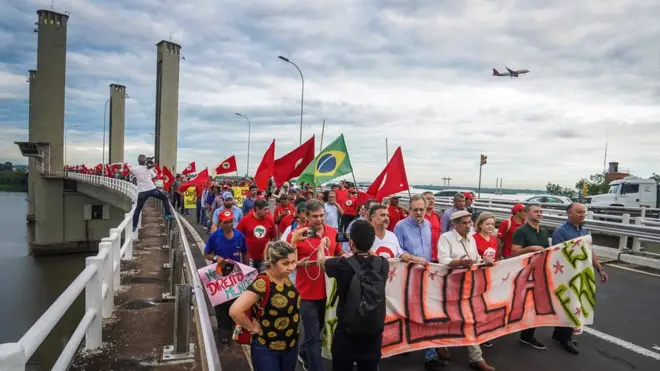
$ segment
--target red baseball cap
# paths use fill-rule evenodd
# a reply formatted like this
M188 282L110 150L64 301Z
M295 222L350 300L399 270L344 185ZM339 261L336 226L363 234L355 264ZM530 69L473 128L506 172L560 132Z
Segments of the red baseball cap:
M522 204L516 204L512 207L511 212L513 214L515 214L519 212L524 210L525 206Z
M228 221L232 221L234 220L234 216L231 210L221 210L219 213L218 217L220 222L223 223Z
M463 193L466 199L474 200L474 198L471 192L465 192Z

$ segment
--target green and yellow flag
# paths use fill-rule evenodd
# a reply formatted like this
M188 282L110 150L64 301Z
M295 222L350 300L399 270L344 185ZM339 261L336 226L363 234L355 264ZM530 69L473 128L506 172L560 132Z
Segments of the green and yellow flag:
M352 168L342 133L339 137L322 150L319 154L305 169L298 179L298 182L312 183L316 186L352 172Z

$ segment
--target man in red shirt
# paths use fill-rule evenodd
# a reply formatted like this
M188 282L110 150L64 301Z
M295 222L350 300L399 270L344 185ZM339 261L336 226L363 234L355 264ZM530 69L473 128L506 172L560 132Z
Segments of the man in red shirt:
M301 298L300 313L302 318L304 333L304 340L300 348L299 359L303 364L305 370L323 371L323 362L321 354L321 331L325 323L326 293L325 276L317 265L318 249L321 244L322 239L326 239L324 252L325 256L340 256L344 254L341 245L336 243L337 230L325 224L325 212L323 203L316 200L306 202L306 210L307 222L301 226L293 233L289 235L288 240L298 253L298 267L296 271L296 286ZM316 237L307 237L306 231L313 229Z
M344 232L346 232L346 229L351 222L356 218L357 214L357 194L354 188L350 188L348 191L348 196L340 205L343 211L341 218L340 229Z
M286 194L281 196L279 200L279 205L275 208L274 217L274 222L279 225L284 217L289 215L293 215L295 212L295 207L291 204L290 199L290 195Z
M245 235L249 259L250 257L250 265L260 272L266 269L266 264L264 260L264 251L267 243L277 239L277 233L274 221L269 211L269 205L267 201L263 200L255 200L253 212L243 217L237 225L236 229Z
M431 223L431 240L432 262L438 262L438 241L442 232L441 222L441 218L437 211L434 210L435 200L433 192L428 191L423 193L423 196L427 202L427 209L425 215L425 219Z
M344 181L340 181L339 188L335 188L333 187L332 191L334 191L336 195L336 197L337 203L343 207L344 204L346 200L350 198L349 190L347 189Z
M516 229L525 223L524 205L520 204L516 204L511 208L512 217L503 221L499 224L497 237L499 241L500 245L497 258L499 259L502 257L507 258L511 257L511 248L513 235Z
M393 231L397 223L401 220L406 218L407 211L399 206L399 200L400 196L396 195L390 196L390 204L388 208L389 220L390 220L389 224L387 228L388 230Z

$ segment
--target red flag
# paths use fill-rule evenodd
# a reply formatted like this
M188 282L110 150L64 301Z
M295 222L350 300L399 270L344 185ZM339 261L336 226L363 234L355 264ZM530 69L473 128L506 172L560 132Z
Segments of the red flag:
M276 187L280 187L285 182L300 175L304 170L308 164L312 162L315 156L314 154L315 138L314 136L295 149L274 161L274 167L273 174Z
M196 166L195 161L191 162L182 172L183 175L188 175L194 173L196 173Z
M232 155L232 156L226 159L218 165L219 166L215 169L216 175L224 174L237 171L237 167L235 155Z
M156 176L158 179L162 178L162 171L159 165L159 164L156 163L154 169L155 167L156 175Z
M185 190L192 186L204 186L208 183L209 179L209 175L208 170L206 167L205 170L204 170L199 173L192 179L186 182L182 183L178 190L180 192L185 192Z
M163 181L164 189L169 192L172 185L174 181L174 176L169 169L165 166L163 166Z
M122 167L122 176L126 177L130 175L131 171L128 164L126 163L124 163Z
M267 188L269 179L273 176L274 166L275 140L273 141L265 153L263 158L254 176L254 180L259 190L264 190Z
M369 188L366 193L370 195L374 195L380 202L385 197L409 189L409 186L402 154L401 147L398 147L391 159L384 169Z

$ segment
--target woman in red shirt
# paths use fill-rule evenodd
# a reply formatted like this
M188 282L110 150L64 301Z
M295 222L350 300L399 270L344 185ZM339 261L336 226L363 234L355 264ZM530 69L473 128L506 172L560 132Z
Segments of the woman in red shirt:
M476 232L473 236L476 242L478 252L484 258L484 254L491 255L492 259L495 260L498 248L498 242L496 237L493 233L495 230L495 219L493 214L486 212L482 212L477 219L475 227ZM492 247L492 251L488 250Z

